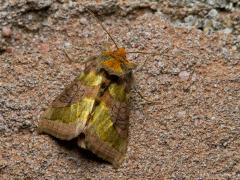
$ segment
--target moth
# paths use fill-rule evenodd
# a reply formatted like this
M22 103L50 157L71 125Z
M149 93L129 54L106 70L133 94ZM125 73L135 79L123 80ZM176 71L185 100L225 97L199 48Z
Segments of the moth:
M99 22L100 24L115 44L116 49L112 51L103 51L100 55L92 57L85 65L85 70L81 72L69 86L65 88L63 92L56 98L45 112L41 115L38 126L39 131L49 134L62 140L70 140L76 138L79 147L84 148L91 151L99 157L113 164L114 167L119 167L123 161L127 150L129 122L129 93L131 89L133 79L133 75L132 71L137 65L127 59L127 54L125 48L119 48L111 36L101 22ZM97 18L88 8L87 10Z

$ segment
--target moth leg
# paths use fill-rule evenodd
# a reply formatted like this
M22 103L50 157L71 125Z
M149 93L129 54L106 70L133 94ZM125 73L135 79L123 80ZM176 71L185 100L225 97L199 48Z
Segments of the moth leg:
M144 67L146 63L150 58L151 57L153 56L149 56L149 57L145 59L143 63L134 71L136 72L141 71L143 67Z
M145 101L147 102L145 103L152 104L158 104L161 102L158 100L149 100L149 98L144 96L138 89L136 83L134 83L133 86L133 88L138 95ZM159 54L146 53L142 52L138 52L136 53L148 54L152 55L150 56L144 60L144 61L140 66L135 72L139 71L144 67L146 63L150 58L150 57L158 55ZM167 49L162 50L159 55L162 55L166 53L171 49L169 48L165 48Z
M84 61L82 57L81 60L81 61L75 59L71 57L71 55L64 49L63 51L65 55L69 61L69 64L76 63L80 63L85 64L91 61L92 61L96 60L96 56L91 56L89 57L85 60Z
M89 62L94 61L96 60L96 56L92 56L88 57L85 61L80 62L84 64L85 64Z
M69 55L65 49L63 51L69 61L69 64L72 64L73 60L71 56Z
M142 99L145 101L146 101L147 104L157 104L161 103L160 99L159 101L155 100L149 100L149 98L144 96L138 89L140 88L137 88L136 83L135 85L134 83L133 88L135 91L141 98Z
M143 63L139 66L140 67L136 69L135 72L137 72L141 70L145 65L146 63L150 58L150 57L155 56L160 56L166 53L171 49L169 47L163 50L158 54L154 53L142 52L138 51L140 52L127 52L130 53L135 53L146 54L151 55L149 57L145 59Z

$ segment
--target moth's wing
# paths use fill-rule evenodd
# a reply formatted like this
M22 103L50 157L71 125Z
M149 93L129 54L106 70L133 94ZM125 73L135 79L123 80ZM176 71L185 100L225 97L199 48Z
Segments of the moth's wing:
M99 104L95 109L92 117L90 118L85 130L85 139L79 137L78 144L82 147L84 147L90 150L98 156L107 161L113 164L113 166L118 167L122 162L126 153L128 141L129 114L128 89L125 83L119 84L114 83L109 86L108 90L104 93Z
M65 89L53 102L51 106L44 112L40 118L39 125L38 123L38 128L40 132L44 132L51 135L64 140L69 140L73 138L78 136L82 131L86 124L88 118L93 109L96 97L98 93L103 79L103 75L96 73L96 62L92 61L87 67L84 72L83 72L67 87Z

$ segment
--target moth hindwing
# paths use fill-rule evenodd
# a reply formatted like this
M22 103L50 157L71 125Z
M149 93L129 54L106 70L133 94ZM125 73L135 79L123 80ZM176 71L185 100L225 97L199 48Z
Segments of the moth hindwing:
M126 57L125 49L119 48L114 51L103 52L88 64L83 72L54 100L52 104L42 115L39 122L39 130L63 140L70 140L78 136L78 145L91 151L100 157L118 167L122 162L127 149L128 137L129 115L129 95L132 79L132 74L131 70L135 66L127 60Z

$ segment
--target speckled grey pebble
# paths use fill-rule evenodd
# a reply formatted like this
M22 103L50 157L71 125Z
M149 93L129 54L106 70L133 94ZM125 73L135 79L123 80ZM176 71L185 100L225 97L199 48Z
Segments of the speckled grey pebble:
M215 9L211 9L208 14L209 17L212 18L217 18L218 16L218 11Z
M185 23L189 26L191 26L195 25L197 20L196 17L193 16L193 15L189 15L191 16L186 16L188 17L184 18Z
M11 37L12 33L12 31L10 27L6 26L5 26L3 27L2 28L2 36L5 37L9 37L7 38Z
M81 17L79 21L80 21L80 23L84 25L88 24L88 20L86 18L82 17Z
M186 71L181 71L179 74L179 78L182 80L188 80L190 75L190 73Z
M64 42L64 48L68 48L67 49L71 47L73 45L69 42Z
M51 6L51 5L53 2L53 0L28 0L28 3L31 3L33 8L35 9L39 9L37 10L41 9Z
M173 68L171 71L172 74L176 75L180 73L180 69L178 68Z

